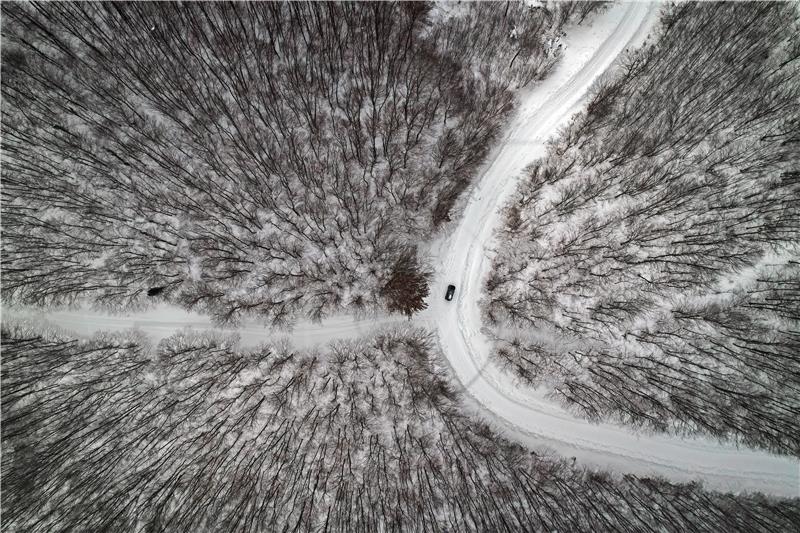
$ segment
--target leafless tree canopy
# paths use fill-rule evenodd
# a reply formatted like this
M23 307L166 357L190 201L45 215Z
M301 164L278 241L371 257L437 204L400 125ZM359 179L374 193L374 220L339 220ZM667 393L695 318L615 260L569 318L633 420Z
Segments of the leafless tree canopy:
M160 298L230 323L249 313L278 325L336 310L384 308L410 315L425 307L428 273L415 248L448 220L513 106L513 89L543 77L559 58L554 39L565 22L583 19L597 5L567 2L533 10L523 4L323 3L2 3L2 301L52 307L85 300L106 308L141 308ZM491 428L467 416L427 333L412 328L301 353L276 344L245 352L232 339L182 333L153 346L137 334L105 334L85 341L6 320L2 325L2 515L4 532L508 531L791 531L800 521L799 501L706 492L699 486L583 470L510 444ZM493 321L548 327L569 341L557 352L523 334L497 352L528 380L553 375L556 393L590 416L619 416L638 423L685 420L695 428L796 452L798 370L797 151L796 28L785 29L794 12L787 4L752 7L678 5L665 19L662 43L630 58L619 76L598 87L588 114L578 118L516 196L490 286L488 313ZM740 276L727 294L716 284Z
M513 103L511 89L543 76L558 58L551 42L565 21L587 15L593 5L560 4L534 11L520 4L469 5L447 15L423 3L95 3L45 4L3 3L3 298L35 305L66 304L85 297L101 306L131 308L147 305L147 290L160 286L159 298L213 315L221 322L234 322L245 312L282 325L301 315L318 318L334 308L369 309L387 305L379 296L398 260L412 252L444 220L484 157Z
M419 330L389 331L358 343L340 344L321 352L297 353L275 346L244 353L229 340L179 334L150 349L134 336L104 336L81 342L56 334L39 334L28 325L5 323L2 334L2 447L2 506L4 531L46 532L89 531L169 532L358 531L654 531L790 531L800 518L797 500L766 500L757 496L733 496L704 492L698 485L673 485L654 479L616 478L601 472L576 470L561 461L532 455L460 414L458 395L438 369L430 338Z
M548 157L533 166L509 207L492 274L487 282L486 317L504 330L496 355L527 382L549 384L557 397L590 418L613 418L659 430L701 432L794 455L800 453L800 221L800 26L796 6L788 3L686 4L666 10L656 43L628 57L616 74L598 83L588 107L551 146Z

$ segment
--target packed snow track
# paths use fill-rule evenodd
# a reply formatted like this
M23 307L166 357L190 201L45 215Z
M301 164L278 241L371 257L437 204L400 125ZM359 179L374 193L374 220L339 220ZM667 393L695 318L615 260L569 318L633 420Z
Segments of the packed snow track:
M675 481L700 480L709 489L738 492L751 491L790 497L800 496L800 464L797 459L717 443L709 439L686 439L663 435L650 435L612 424L593 424L575 417L545 397L543 392L522 387L490 361L491 341L483 332L478 304L491 261L492 233L500 221L499 209L513 191L524 167L545 153L545 143L580 108L591 85L627 47L640 45L657 18L657 7L646 3L615 4L593 20L590 27L572 27L565 40L566 50L557 68L544 82L523 92L516 117L499 146L494 150L466 201L455 231L432 245L431 253L436 271L428 307L414 322L437 330L442 351L464 389L467 406L502 430L510 438L534 449L549 448L582 464L641 475L659 475ZM16 308L3 310L7 317L44 319L57 326L83 334L136 327L156 341L186 327L202 330L214 329L207 317L172 308L163 307L147 313L112 316L86 311L44 313ZM322 324L300 323L289 333L277 333L250 322L235 330L244 346L286 337L299 348L363 334L385 325L408 322L392 317L361 319L343 316L327 320ZM450 303L443 299L449 283L457 285L456 298Z

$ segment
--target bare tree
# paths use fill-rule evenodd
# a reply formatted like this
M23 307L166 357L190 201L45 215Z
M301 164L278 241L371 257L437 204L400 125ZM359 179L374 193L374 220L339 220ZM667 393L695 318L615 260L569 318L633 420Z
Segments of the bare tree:
M792 531L800 515L798 500L773 500L754 495L728 495L703 491L699 485L673 485L664 481L576 469L559 459L531 454L461 413L459 396L438 367L431 337L419 330L387 331L357 342L339 343L320 352L299 353L275 346L248 352L237 349L234 339L179 334L150 349L141 338L128 335L104 335L80 342L60 334L41 334L28 325L4 323L2 334L3 491L1 498L5 531L123 531L474 531L653 531Z
M666 9L654 42L625 58L619 69L596 85L586 113L579 115L553 144L546 158L533 165L506 212L508 221L499 235L502 243L487 285L486 316L494 324L514 323L522 333L497 343L497 358L527 382L548 386L555 397L591 419L612 419L661 431L707 434L792 455L800 452L800 426L795 415L800 407L800 288L796 281L800 272L800 159L796 148L800 109L798 15L789 4L684 4Z
M458 13L439 13L448 6L394 3L282 4L256 3L185 4L151 3L42 4L7 3L2 8L3 70L3 299L35 305L61 305L87 299L100 306L135 309L150 306L149 289L163 286L160 299L214 315L219 322L234 322L246 313L275 324L290 323L299 316L319 318L334 310L382 308L381 293L406 250L431 236L470 181L513 105L513 87L546 74L558 57L552 42L564 22L584 15L586 11L565 3L530 12L522 5L471 5ZM521 35L516 41L508 37L512 17Z

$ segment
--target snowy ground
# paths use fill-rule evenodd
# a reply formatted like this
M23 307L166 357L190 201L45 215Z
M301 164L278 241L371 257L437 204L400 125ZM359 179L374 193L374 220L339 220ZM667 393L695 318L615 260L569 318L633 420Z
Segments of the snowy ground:
M481 332L482 324L478 303L491 261L492 232L499 222L499 209L515 188L517 179L526 165L545 153L545 141L580 108L583 97L595 79L607 69L626 47L641 45L657 17L657 7L644 3L614 5L592 21L591 27L568 30L564 57L556 70L545 81L523 96L518 116L470 196L459 226L441 251L431 305L421 318L430 320L438 329L442 348L458 378L468 391L474 407L505 429L508 436L531 446L547 443L563 455L576 457L578 462L605 467L621 472L659 474L675 480L703 479L707 487L725 490L753 490L790 496L800 495L800 466L797 460L723 445L711 440L686 440L673 437L644 435L623 427L607 424L594 425L578 419L544 397L542 392L523 387L489 360L491 340ZM458 286L457 298L449 303L441 299L449 282Z
M216 328L207 316L166 305L162 305L146 312L114 315L92 310L44 312L27 308L16 307L4 310L4 317L46 322L63 329L88 337L99 331L116 331L134 328L144 333L155 342L170 336L182 329L209 330L238 335L242 347L254 347L267 342L271 343L286 338L297 348L307 348L321 345L333 340L350 338L365 335L380 327L396 323L408 324L408 321L394 316L374 317L357 319L351 316L343 315L327 319L323 323L299 322L289 331L278 331L267 329L264 325L251 321L245 321L236 329Z
M710 440L647 435L620 426L588 423L569 414L538 391L522 387L488 360L492 343L483 333L478 305L483 281L491 264L492 232L499 222L499 209L513 190L523 167L544 154L546 141L578 111L592 82L609 67L625 48L641 44L657 18L657 8L647 3L617 4L593 19L590 27L577 27L567 31L565 54L556 70L542 83L523 92L517 114L504 139L491 156L473 190L465 200L460 223L447 238L434 242L430 250L436 274L431 286L430 307L413 322L437 330L442 350L467 393L468 406L503 430L508 437L534 448L548 447L583 464L644 475L660 475L676 481L702 480L707 488L737 491L754 490L784 496L800 496L800 463L796 459L720 444ZM111 316L89 311L44 313L19 309L5 309L4 316L45 319L57 326L83 334L136 327L156 341L182 328L214 329L208 318L166 306L147 313ZM362 335L384 325L407 321L393 317L378 317L358 320L342 315L319 324L300 323L289 333L276 333L254 323L246 323L236 330L244 347L288 336L297 347L307 347L336 339ZM444 302L443 295L449 282L459 287L454 302Z

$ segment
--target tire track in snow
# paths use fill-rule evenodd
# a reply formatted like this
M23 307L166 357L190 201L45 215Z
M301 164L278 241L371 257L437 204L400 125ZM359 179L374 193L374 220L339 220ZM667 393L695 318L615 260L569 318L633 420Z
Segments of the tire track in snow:
M489 360L492 347L490 339L483 331L478 301L482 296L483 282L489 270L493 231L502 221L499 210L513 192L525 166L546 153L545 142L579 110L592 83L609 68L627 46L641 40L657 14L657 6L637 3L616 5L598 17L591 28L579 28L568 34L566 53L553 73L525 96L515 120L472 191L459 225L444 247L432 288L433 301L423 317L436 324L442 350L462 385L473 409L505 430L508 437L532 447L549 446L564 456L574 456L584 464L637 474L658 475L681 481L702 479L709 488L734 491L751 490L786 496L797 496L800 470L796 459L754 450L741 449L709 439L686 439L675 436L648 434L612 424L594 424L576 417L538 392L522 386ZM458 291L454 309L441 299L448 283L455 283Z
M800 495L800 466L796 459L720 444L712 440L650 435L612 424L594 424L576 417L538 392L516 384L514 378L490 362L491 342L483 330L478 303L490 263L492 232L501 220L498 210L513 191L525 165L545 154L545 142L578 110L592 82L609 68L626 46L640 40L654 20L657 8L646 3L616 4L595 18L591 27L580 27L568 32L566 52L553 73L536 87L523 92L515 120L489 159L466 204L466 208L455 231L439 249L429 307L412 322L437 330L442 351L464 389L466 406L504 431L507 437L533 448L548 447L565 456L575 456L580 463L638 475L660 475L676 481L702 480L708 488L735 491L754 490L774 495L793 496ZM385 325L409 323L394 317L357 318L338 315L319 324L301 321L290 330L275 332L255 322L245 322L237 329L219 329L205 316L164 306L151 311L114 316L92 311L45 312L20 308L3 309L5 317L37 319L85 335L104 330L137 328L157 342L183 328L239 334L243 347L286 338L300 348L365 334ZM448 282L457 284L457 299L444 303L443 296Z

